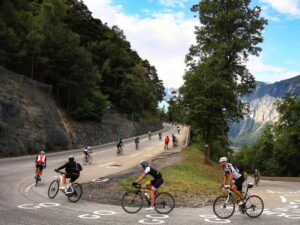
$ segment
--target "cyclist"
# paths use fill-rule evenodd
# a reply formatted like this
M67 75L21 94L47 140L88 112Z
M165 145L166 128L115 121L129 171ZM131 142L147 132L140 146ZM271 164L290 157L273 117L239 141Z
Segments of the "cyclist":
M150 129L148 133L149 136L149 140L151 140L151 136L152 134Z
M122 139L120 138L117 143L117 153L121 153L123 151L123 147L124 145Z
M224 171L224 176L223 185L226 185L226 181L229 175L229 179L228 184L229 184L231 188L230 188L240 199L240 203L239 201L238 205L241 206L246 203L245 202L244 198L241 193L242 189L243 181L244 183L244 178L237 170L233 165L227 162L227 158L226 157L222 157L221 159L220 157L219 164L223 167ZM234 179L234 183L232 182Z
M177 125L177 131L179 135L180 133L180 127L181 126Z
M260 173L256 168L255 171L253 175L255 182L256 186L257 185L260 179Z
M148 181L146 184L146 188L150 190L150 197L151 203L150 207L146 208L147 211L155 209L154 208L155 196L156 192L160 186L164 183L161 173L156 170L148 165L148 161L147 160L143 160L142 162L141 160L141 166L143 167L144 171L144 173L134 182L131 184L134 186L138 184L140 182L149 174L154 178L154 180Z
M135 138L135 142L136 150L140 149L139 148L139 145L140 141L139 137L137 137Z
M60 189L65 191L66 194L70 193L66 190L66 178L70 178L70 183L72 183L76 180L77 180L80 175L80 171L78 170L76 161L75 160L74 156L69 156L68 158L68 162L63 165L55 170L57 172L62 169L66 169L65 170L66 173L62 175L61 180L62 185L60 188Z
M158 133L159 137L160 142L162 139L162 133L160 132Z
M92 150L90 146L86 146L83 151L84 155L85 153L85 159L87 163L88 161L88 160L90 156L90 155L92 152Z
M177 141L177 137L173 134L172 135L172 139L173 147L177 147L178 145Z
M36 156L35 162L36 166L35 173L35 180L38 176L39 177L39 181L41 181L42 172L45 167L46 169L46 158L45 153L44 151L40 151L39 155Z
M166 135L165 140L165 144L164 149L168 149L168 145L170 140L168 135L167 137Z

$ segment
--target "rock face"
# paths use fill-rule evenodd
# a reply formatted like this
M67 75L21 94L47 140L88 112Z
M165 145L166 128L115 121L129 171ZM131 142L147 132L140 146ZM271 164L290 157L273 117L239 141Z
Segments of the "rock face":
M100 123L89 122L85 123L77 123L62 116L51 95L51 86L29 79L25 77L6 70L0 66L0 157L13 156L17 156L29 154L36 154L41 148L41 144L46 147L47 152L63 150L81 147L85 145L97 145L115 141L120 137L124 139L130 137L146 133L150 130L155 131L161 129L162 125L160 121L150 120L135 122L130 120L124 116L114 116Z
M243 100L249 102L250 108L250 115L246 117L238 123L233 123L230 127L229 136L231 140L234 147L239 147L246 144L254 144L260 135L264 128L267 123L271 122L275 122L278 118L278 113L275 105L276 101L283 97L289 93L294 93L300 96L300 76L298 76L293 78L270 84L258 82L255 90L249 95L244 97Z

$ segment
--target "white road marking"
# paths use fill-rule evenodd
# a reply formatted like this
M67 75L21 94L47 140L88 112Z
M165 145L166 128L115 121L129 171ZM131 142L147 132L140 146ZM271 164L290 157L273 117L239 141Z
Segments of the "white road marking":
M104 179L93 179L92 182L100 182L98 183L105 182L106 182L110 179L108 178Z
M116 212L108 210L100 210L92 212L97 215L107 216L112 215L118 214Z
M287 201L287 200L284 196L280 196L281 201L282 203L286 203Z
M98 219L101 217L98 215L84 214L80 215L77 217L84 219Z
M141 154L142 153L136 153L131 155L128 157L132 158L137 156Z
M98 165L98 167L105 167L115 163L116 162L109 162L109 163Z
M25 193L28 193L31 187L32 187L36 184L34 183L32 183L32 184L28 186L25 190Z

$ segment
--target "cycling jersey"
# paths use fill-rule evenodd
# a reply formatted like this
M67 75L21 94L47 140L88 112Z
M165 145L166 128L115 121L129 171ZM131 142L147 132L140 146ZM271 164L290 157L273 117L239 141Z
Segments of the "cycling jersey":
M57 170L61 170L61 169L65 168L66 173L77 174L81 173L78 171L77 172L76 166L76 162L74 161L72 162L68 162L62 166L58 168L57 169Z
M41 154L37 156L36 159L36 164L40 164L46 166L46 156Z
M233 175L233 179L236 180L242 176L233 166L232 164L228 163L227 163L226 167L224 169L224 174L228 174L232 173Z
M150 174L154 179L158 179L162 177L161 173L154 169L154 168L147 166L149 167L146 167L144 172L146 175Z

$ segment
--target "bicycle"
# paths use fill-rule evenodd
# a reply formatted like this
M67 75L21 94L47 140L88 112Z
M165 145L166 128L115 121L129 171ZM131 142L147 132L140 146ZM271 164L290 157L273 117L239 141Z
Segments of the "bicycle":
M213 206L213 210L216 216L222 219L226 219L230 217L234 214L235 208L235 204L237 204L229 185L227 186L223 186L222 184L222 189L227 192L227 196L220 196L214 201ZM262 199L258 196L256 195L250 195L247 191L253 187L253 183L248 183L246 192L244 193L246 200L245 204L241 205L243 206L238 206L240 211L242 214L246 213L246 215L252 218L256 218L260 216L262 213L264 209L264 203Z
M259 176L255 176L257 177L254 176L255 186L256 185L257 187L260 180Z
M65 190L60 190L68 197L69 201L74 203L78 201L81 198L82 194L82 188L80 184L76 183L69 183L66 188L67 192L63 191ZM51 199L53 199L57 194L58 193L62 175L66 173L60 171L56 172L61 175L55 176L55 180L52 181L49 186L48 191L48 197Z
M88 157L84 156L82 160L83 164L83 165L92 164L92 156L90 155L86 156Z
M148 193L141 191L141 189L145 189L147 188L142 188L140 184L137 185L133 187L137 190L125 192L121 200L121 205L124 211L131 214L135 214L141 210L144 204L144 199L150 208L151 202L150 198L148 194ZM175 200L173 196L169 193L167 192L158 192L158 190L157 189L156 194L154 206L155 211L161 214L167 214L171 212L174 209L175 205Z

